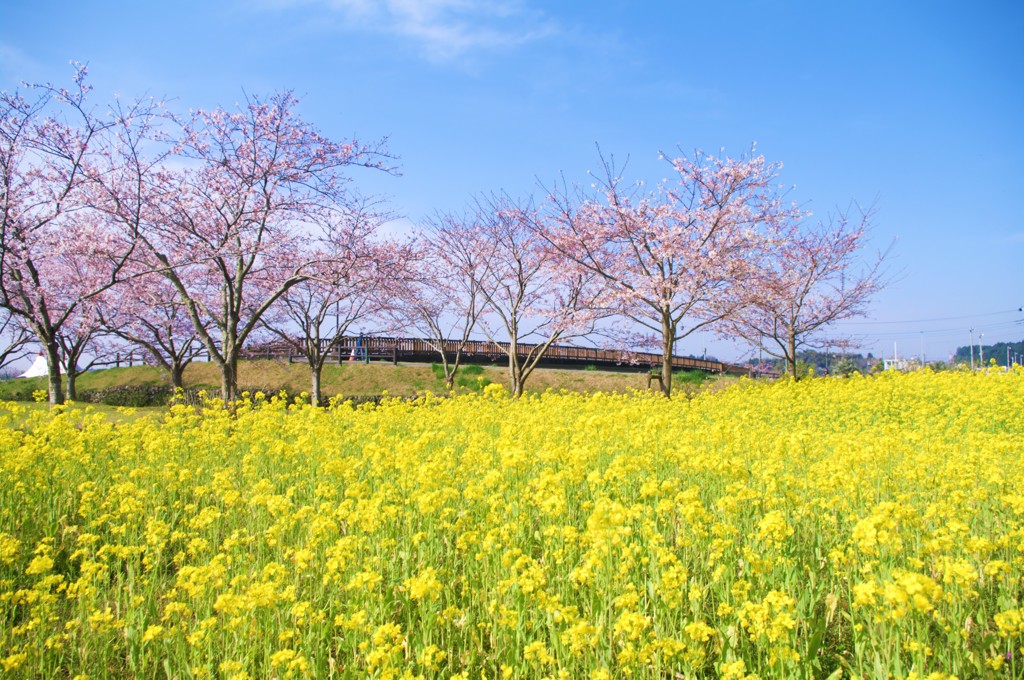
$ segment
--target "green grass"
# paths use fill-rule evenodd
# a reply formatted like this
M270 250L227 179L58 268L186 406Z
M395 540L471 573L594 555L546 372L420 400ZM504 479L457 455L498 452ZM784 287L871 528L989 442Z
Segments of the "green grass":
M699 387L710 377L707 373L697 370L683 370L673 373L673 386L691 385Z
M154 407L132 408L110 406L101 404L88 404L76 402L64 407L70 412L76 411L84 417L94 414L102 414L110 423L124 423L147 417L157 419L167 412L166 407ZM24 402L6 403L0 402L0 421L9 427L21 428L37 414L48 413L50 409L47 402ZM6 416L9 420L3 421Z
M492 383L492 379L485 375L486 370L484 366L473 364L460 366L456 374L455 383L456 388L460 388L469 391L478 391L487 385ZM440 364L434 362L431 366L431 370L435 377L436 381L435 389L444 390L444 367Z

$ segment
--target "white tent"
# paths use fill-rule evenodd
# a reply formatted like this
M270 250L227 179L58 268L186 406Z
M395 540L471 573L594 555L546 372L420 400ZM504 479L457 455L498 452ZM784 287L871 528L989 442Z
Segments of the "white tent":
M48 368L46 359L43 354L38 354L31 366L23 373L18 377L27 377L27 378L44 376L48 375Z

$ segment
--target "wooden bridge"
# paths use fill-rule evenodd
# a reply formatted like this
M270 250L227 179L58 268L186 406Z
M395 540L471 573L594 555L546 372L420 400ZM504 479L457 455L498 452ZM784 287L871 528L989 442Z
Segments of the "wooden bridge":
M423 339L374 336L345 336L331 352L332 359L339 362L352 361L376 361L430 363L439 361L439 353L429 341ZM641 371L661 368L662 354L581 347L566 345L550 345L537 366L583 369L589 366L606 370ZM462 362L472 364L498 364L507 358L508 343L489 341L470 341L462 351ZM675 370L699 370L709 373L735 375L753 375L752 367L689 357L673 356L672 365ZM244 348L241 358L303 361L303 356L291 343L277 341ZM525 356L537 346L532 344L518 343L518 353ZM446 341L445 351L453 357L458 348L458 341ZM773 373L758 373L759 376L778 377Z

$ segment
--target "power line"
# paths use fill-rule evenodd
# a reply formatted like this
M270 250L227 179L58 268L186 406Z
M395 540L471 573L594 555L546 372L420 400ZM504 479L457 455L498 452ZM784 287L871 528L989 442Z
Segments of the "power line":
M847 321L837 322L837 325L878 325L928 323L940 321L949 321L981 318L1021 312L1024 308L1014 309L987 313L948 317L940 317L928 319L907 320L885 321Z
M874 338L879 337L918 336L922 333L931 337L942 336L948 336L960 335L968 330L960 327L953 328L929 329L922 329L902 331L885 331L879 332L863 331L863 335ZM1020 326L1024 323L1024 319L1020 319L1015 321L979 326L974 326L975 330L987 332L1005 330Z

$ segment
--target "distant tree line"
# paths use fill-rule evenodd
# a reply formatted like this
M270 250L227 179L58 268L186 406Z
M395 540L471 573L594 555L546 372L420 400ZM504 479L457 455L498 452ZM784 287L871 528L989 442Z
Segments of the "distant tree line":
M985 365L989 365L991 359L995 359L997 366L1007 367L1008 351L1011 364L1016 356L1016 363L1024 363L1024 340L1016 342L1000 342L989 345L975 345L973 349L973 359L976 365L980 365L983 359ZM970 364L972 355L972 349L969 345L956 348L952 361L957 364Z
M834 322L860 314L883 282L883 255L864 256L871 213L855 207L815 222L779 190L778 167L752 151L738 158L694 152L665 156L668 179L653 186L627 181L613 160L602 159L598 180L583 186L562 181L539 187L540 198L479 195L463 211L439 211L404 239L387 238L381 227L393 217L381 201L360 194L352 174L367 170L398 174L386 141L333 140L297 114L297 99L289 92L248 97L236 107L173 114L159 100L120 100L93 105L84 67L77 67L71 86L33 85L0 94L0 331L4 340L0 368L34 349L46 356L50 404L75 397L75 379L94 359L130 348L143 352L179 386L185 367L202 353L220 368L223 399L236 399L238 359L245 345L275 337L290 343L309 365L312 402L320 403L320 371L342 337L355 328L415 333L434 342L450 386L472 333L506 343L511 392L518 397L548 346L574 338L624 349L654 346L665 356L659 383L664 395L672 394L671 354L679 341L702 329L750 342L796 377L800 353L838 345L827 331Z
M798 374L831 375L848 375L855 372L865 374L875 370L875 366L881 363L872 353L837 352L813 350L805 350L797 353L797 360ZM774 371L786 371L786 363L782 360L774 359L766 362L766 367ZM752 365L756 365L759 361L755 358L748 361Z

